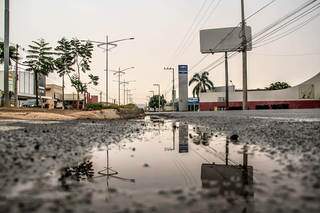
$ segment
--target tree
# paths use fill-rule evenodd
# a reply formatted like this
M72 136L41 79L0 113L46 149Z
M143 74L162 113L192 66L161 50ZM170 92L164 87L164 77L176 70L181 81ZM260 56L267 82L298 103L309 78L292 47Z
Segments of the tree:
M17 52L16 47L12 46L9 46L9 60L10 58L9 62L11 66L11 62L12 60L15 61L18 59L18 55ZM4 60L4 42L0 42L0 64L3 64Z
M91 81L87 83L83 83L81 79L81 73L85 73L90 70L90 66L92 55L93 47L92 43L88 41L86 42L82 42L77 39L73 39L70 41L71 49L70 53L72 57L73 65L75 65L75 68L76 74L70 75L70 73L68 73L68 75L70 79L72 87L76 88L77 94L77 108L79 109L80 92L81 93L83 93L87 91L87 84L91 84L92 83L95 85L99 84L98 83L98 76L89 75L89 77Z
M71 52L71 43L67 39L63 38L62 39L58 41L58 45L55 49L57 52L58 58L56 58L55 63L55 67L56 65L57 72L62 79L62 97L63 109L64 107L64 99L65 79L65 75L69 75L71 72L75 71L73 67L72 68L74 61L73 63L73 58Z
M32 71L34 72L35 84L36 102L36 106L39 106L39 76L41 75L46 76L55 69L53 57L54 53L50 51L53 49L49 45L44 39L41 39L37 41L32 41L33 45L29 45L29 50L27 50L28 55L26 56L27 60L26 59L25 63L28 67L27 69L28 71Z
M265 88L265 89L270 90L279 90L289 88L291 87L288 83L284 82L274 82L276 83L271 83L270 86Z
M159 107L159 99L159 95L155 95L150 98L148 106L151 108L154 108L155 109ZM160 97L161 97L160 100L160 105L163 109L164 106L167 102L162 94Z
M196 84L193 89L193 97L197 96L199 99L199 93L201 92L205 92L210 91L214 89L214 86L212 82L208 77L209 73L205 71L206 72L200 73L202 74L197 73L193 75L192 79L189 82L189 86L194 83L196 83Z
M87 93L87 89L88 89L87 85L93 84L94 86L98 85L98 83L99 77L91 74L88 75L90 81L86 83L84 83L78 79L77 75L74 75L70 76L71 85L75 88L78 93L81 94Z

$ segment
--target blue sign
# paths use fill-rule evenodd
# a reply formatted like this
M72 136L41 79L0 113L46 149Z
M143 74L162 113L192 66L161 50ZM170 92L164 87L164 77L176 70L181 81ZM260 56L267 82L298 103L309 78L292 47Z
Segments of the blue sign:
M197 98L188 98L188 104L199 104L199 99Z
M188 65L178 65L178 68L179 74L188 74Z

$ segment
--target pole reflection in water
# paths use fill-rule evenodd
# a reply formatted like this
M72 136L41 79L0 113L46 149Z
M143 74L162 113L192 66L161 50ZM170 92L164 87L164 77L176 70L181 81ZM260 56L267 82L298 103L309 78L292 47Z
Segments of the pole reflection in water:
M113 167L110 166L109 155L109 146L107 143L106 152L106 168L105 166L102 170L98 171L99 176L95 176L94 178L99 178L106 177L106 184L107 190L106 188L107 193L113 191L111 187L110 186L109 182L110 178L113 178L122 181L128 182L135 183L135 179L130 178L126 178L119 176L119 172L111 168ZM107 200L108 200L107 196L106 199Z
M174 151L175 149L175 139L176 135L177 123L174 121L172 124L172 147L165 147L164 150L167 151Z
M188 153L189 149L188 144L188 124L182 123L180 123L179 126L179 153Z
M224 197L230 200L236 200L240 201L237 206L234 212L253 212L253 199L254 195L253 190L253 167L248 165L248 148L246 144L243 147L243 160L242 165L229 165L229 142L227 138L226 143L225 164L207 164L205 163L201 165L201 174L202 188L210 190L217 190L219 195Z

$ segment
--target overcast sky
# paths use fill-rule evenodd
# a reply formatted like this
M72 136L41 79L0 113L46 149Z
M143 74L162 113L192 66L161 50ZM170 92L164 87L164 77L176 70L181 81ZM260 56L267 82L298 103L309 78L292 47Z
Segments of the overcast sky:
M223 0L217 5L219 1L207 0L206 8L214 1L207 14L203 13L198 17L201 22L191 36L181 54L173 58L176 50L195 17L204 0L46 0L11 0L10 11L10 42L18 43L25 47L33 40L43 38L54 46L61 37L71 38L76 37L80 39L105 40L105 36L109 35L111 41L134 36L135 40L121 43L118 48L111 51L109 58L110 69L124 68L134 66L134 70L128 71L124 78L128 80L137 80L128 87L135 89L133 98L136 103L144 103L149 90L156 89L152 84L161 83L162 91L170 99L171 72L163 70L163 66L185 64L192 66L203 57L199 50L199 29L226 27L232 27L238 24L240 20L240 0ZM285 38L271 44L255 49L249 53L248 62L248 88L262 88L275 81L286 81L293 85L298 84L313 76L320 71L320 19L319 17L305 27ZM276 2L248 21L253 30L253 34L257 32L299 6L307 0L277 0ZM105 92L105 58L104 53L101 49L95 48L91 71L102 79L96 89ZM230 60L230 78L238 89L242 84L241 54ZM210 78L216 86L224 85L224 66L222 65L210 72ZM271 0L246 0L246 14L249 15ZM221 56L221 53L208 57L190 73L189 79L193 73L199 71ZM110 97L117 98L117 86L116 79L111 73L110 86ZM61 80L55 75L50 75L47 82L60 84ZM3 5L4 0L1 0L1 26L3 26ZM0 38L3 39L3 27L0 28ZM71 87L67 86L67 92L74 91ZM92 94L97 94L96 90L91 90Z

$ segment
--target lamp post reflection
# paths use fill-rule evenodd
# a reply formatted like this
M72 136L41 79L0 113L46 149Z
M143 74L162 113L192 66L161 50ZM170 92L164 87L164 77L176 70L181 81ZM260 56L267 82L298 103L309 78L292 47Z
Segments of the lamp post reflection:
M109 155L109 146L107 143L106 152L106 165L102 170L98 171L99 176L95 176L94 178L101 178L106 177L107 191L108 192L112 191L110 186L109 183L110 178L113 178L122 181L128 182L135 183L135 179L131 178L126 178L119 176L119 172L111 168L113 167L110 166ZM107 196L106 199L107 200L108 200Z

